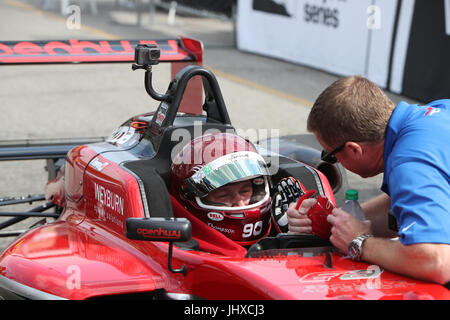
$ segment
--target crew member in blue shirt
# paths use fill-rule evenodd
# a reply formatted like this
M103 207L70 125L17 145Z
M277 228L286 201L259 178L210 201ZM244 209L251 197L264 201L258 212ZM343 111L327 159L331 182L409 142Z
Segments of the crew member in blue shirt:
M398 238L384 237L374 234L370 221L361 222L339 208L334 209L327 219L332 226L330 241L340 250L348 253L351 258L364 261L403 275L447 285L450 280L450 131L450 100L438 100L423 106L401 102L396 106L378 86L361 76L353 76L340 79L327 88L317 99L308 118L308 130L314 134L323 148L322 159L331 162L339 162L347 169L365 178L374 176L384 172L381 195L362 204L366 219L374 221L390 212L395 216L398 226ZM305 215L315 202L314 198L303 202L297 211L292 205L288 211L289 231L296 233L311 233L311 221Z

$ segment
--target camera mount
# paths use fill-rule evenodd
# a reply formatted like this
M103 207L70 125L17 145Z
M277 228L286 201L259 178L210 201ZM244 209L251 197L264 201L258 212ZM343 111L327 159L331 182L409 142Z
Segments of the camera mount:
M146 70L145 77L145 87L148 94L154 99L160 101L169 101L170 97L168 94L162 94L158 93L153 89L152 82L152 66L159 64L160 55L160 51L159 47L153 44L140 44L135 47L135 62L132 66L133 71L140 69Z

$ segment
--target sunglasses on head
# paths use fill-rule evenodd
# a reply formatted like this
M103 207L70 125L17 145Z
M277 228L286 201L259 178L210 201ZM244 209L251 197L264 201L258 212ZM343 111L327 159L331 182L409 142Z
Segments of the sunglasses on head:
M344 143L336 148L330 152L326 152L325 150L322 150L321 156L321 160L332 164L336 163L338 160L335 155L337 153L341 151L345 146L347 142L344 142Z

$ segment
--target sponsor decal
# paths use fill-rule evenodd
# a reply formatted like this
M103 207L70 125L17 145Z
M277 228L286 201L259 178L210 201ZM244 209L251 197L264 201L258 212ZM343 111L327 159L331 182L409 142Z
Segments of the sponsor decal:
M209 212L207 215L209 219L217 222L225 220L224 219L224 218L223 214L215 212Z
M371 266L370 266L365 270L357 270L350 272L348 272L340 276L341 281L342 280L366 280L370 279L379 278L381 274L382 274L384 270L378 266L374 265Z
M211 223L208 223L208 226L222 233L234 234L235 232L235 230L227 228L220 227L215 225Z
M109 163L107 162L101 162L97 157L90 162L90 165L98 171L101 172L105 167L109 165Z
M310 23L319 25L323 25L329 27L338 28L340 23L339 16L339 11L337 8L329 7L330 4L319 5L306 3L304 6L304 20L306 23Z
M425 116L431 116L436 113L439 113L441 110L437 108L429 107L427 109L427 113L426 111Z
M0 42L0 63L15 63L44 62L51 63L80 61L78 62L107 61L134 61L134 47L138 44L157 44L161 51L161 61L176 60L190 60L188 54L180 49L176 40L158 41L143 40L139 41L129 41L125 40L117 41L82 41L73 39L66 41L32 41L10 42Z
M253 183L256 185L263 185L264 183L264 178L260 177L258 178L253 179Z
M95 200L96 200L102 205L113 210L115 212L123 216L124 203L124 199L118 195L107 188L94 182Z
M108 138L107 142L118 145L123 145L130 141L134 135L136 130L132 127L123 126L116 129L112 134L110 138Z
M161 126L164 121L165 120L168 108L168 106L164 101L162 104L161 102L160 108L159 108L155 119L155 123L159 126Z
M338 271L320 272L309 273L303 276L298 282L320 282L329 281L334 278L338 278L341 280L366 280L375 278L379 278L383 271L384 270L377 266L371 266L365 270Z
M138 228L136 232L144 237L149 238L166 239L175 240L180 239L182 233L178 230L170 230L162 229L161 227L158 229L150 229Z

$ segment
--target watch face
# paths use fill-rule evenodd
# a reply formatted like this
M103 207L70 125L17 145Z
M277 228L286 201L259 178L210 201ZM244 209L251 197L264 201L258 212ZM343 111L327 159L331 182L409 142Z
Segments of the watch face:
M360 248L359 243L357 243L354 241L352 241L349 247L348 252L349 256L353 259L359 259L360 255Z
M374 236L370 234L365 234L358 237L352 241L349 245L348 250L348 254L353 260L357 260L358 261L361 259L363 242L368 238Z

